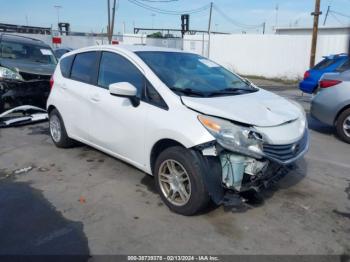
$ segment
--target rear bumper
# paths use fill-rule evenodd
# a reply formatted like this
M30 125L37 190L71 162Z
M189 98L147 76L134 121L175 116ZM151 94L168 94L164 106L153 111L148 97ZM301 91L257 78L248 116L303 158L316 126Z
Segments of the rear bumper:
M304 92L306 93L310 93L311 94L317 89L318 83L314 81L308 80L304 80L299 83L299 89Z

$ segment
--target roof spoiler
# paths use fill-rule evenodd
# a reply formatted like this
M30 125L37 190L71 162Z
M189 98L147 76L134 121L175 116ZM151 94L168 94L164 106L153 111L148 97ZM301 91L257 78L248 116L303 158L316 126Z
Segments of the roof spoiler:
M341 53L339 54L331 54L333 55L322 56L323 58L328 59L334 59L340 56L347 56L349 55L345 53Z

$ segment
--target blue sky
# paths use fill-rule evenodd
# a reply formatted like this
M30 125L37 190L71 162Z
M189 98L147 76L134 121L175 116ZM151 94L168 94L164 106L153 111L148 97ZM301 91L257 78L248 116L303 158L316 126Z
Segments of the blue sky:
M29 25L40 26L49 26L57 24L57 14L54 5L58 5L62 6L60 13L60 21L69 22L73 31L96 32L101 32L106 27L107 21L107 0L1 0L0 13L0 23L26 24L27 20ZM265 21L267 24L267 31L271 31L276 19L276 5L279 5L278 18L278 26L285 26L295 25L302 26L312 26L312 18L310 14L314 7L314 0L213 0L214 5L226 13L231 18L243 24L252 25L260 24ZM119 6L116 17L116 32L122 32L122 23L125 22L127 32L131 32L134 24L139 27L152 27L152 19L154 27L161 27L180 28L180 20L179 16L159 14L148 10L143 9L125 0L120 0ZM170 3L157 3L143 2L147 4L163 9L179 11L193 9L209 4L211 0L180 0ZM213 30L229 32L238 32L245 30L249 32L258 30L254 29L247 30L232 24L223 18L221 14L214 10L212 26ZM320 21L323 22L327 7L330 3L332 10L344 13L350 16L350 0L321 0L321 7L323 14ZM208 25L209 9L202 12L191 15L190 22L191 29L206 29ZM329 17L327 25L333 26L350 25L350 18L344 17L334 14ZM156 15L152 16L152 12Z

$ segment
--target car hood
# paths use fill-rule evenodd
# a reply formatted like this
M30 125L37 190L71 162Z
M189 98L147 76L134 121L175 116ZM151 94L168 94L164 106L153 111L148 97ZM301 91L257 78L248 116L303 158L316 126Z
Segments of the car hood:
M27 61L10 59L4 59L0 58L0 65L8 68L13 69L17 68L20 73L22 72L25 73L41 75L52 75L54 72L56 65L54 64L44 64Z
M299 108L295 105L287 100L279 96L259 88L257 92L239 95L204 98L181 96L183 103L188 107L194 110L208 115L215 116L250 125L263 127L276 126L295 120L299 117L301 113Z

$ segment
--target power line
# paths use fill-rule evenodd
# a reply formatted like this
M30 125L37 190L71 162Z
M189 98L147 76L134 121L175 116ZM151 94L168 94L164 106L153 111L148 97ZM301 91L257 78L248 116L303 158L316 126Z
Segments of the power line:
M138 0L144 2L159 3L167 3L172 2L176 2L179 0Z
M331 12L338 15L345 17L350 18L350 15L349 15L339 12L331 10L329 11Z
M215 5L214 6L213 8L220 14L229 22L234 25L241 28L248 29L254 29L262 27L264 23L263 23L256 25L249 25L241 23L233 19L226 14Z
M337 16L332 12L332 13L329 14L337 21L337 22L343 26L346 26L346 24L339 20Z
M140 2L140 0L127 0L131 3L140 7L157 13L171 15L178 15L186 13L186 14L190 14L202 12L210 8L210 4L200 7L196 9L187 10L177 11L162 9L152 6L148 5L144 3Z

